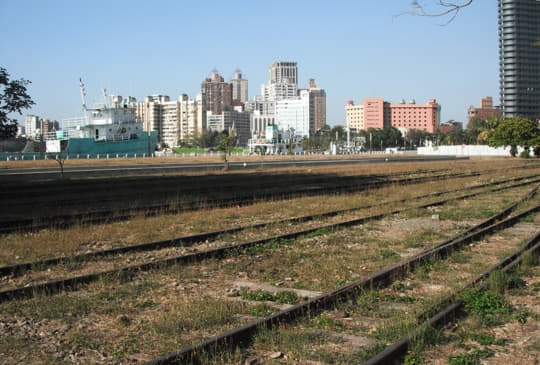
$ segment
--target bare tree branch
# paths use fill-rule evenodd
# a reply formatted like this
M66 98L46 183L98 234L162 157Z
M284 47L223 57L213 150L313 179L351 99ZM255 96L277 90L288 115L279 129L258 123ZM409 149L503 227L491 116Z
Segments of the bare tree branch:
M469 0L462 3L448 2L449 1L440 0L436 1L437 5L438 6L443 8L438 11L432 12L426 10L425 5L420 4L418 1L414 0L411 5L415 10L406 11L396 15L392 18L406 14L414 16L435 17L441 17L450 16L448 20L444 23L439 25L445 26L452 22L456 18L458 14L461 9L467 7L472 4L473 0Z

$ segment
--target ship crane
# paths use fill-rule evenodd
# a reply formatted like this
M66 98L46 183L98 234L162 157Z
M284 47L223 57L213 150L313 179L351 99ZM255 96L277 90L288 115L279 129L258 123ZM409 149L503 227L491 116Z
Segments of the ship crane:
M82 80L82 78L79 79L80 83L80 88L82 103L83 110L86 123L88 124L88 119L86 101L86 94Z

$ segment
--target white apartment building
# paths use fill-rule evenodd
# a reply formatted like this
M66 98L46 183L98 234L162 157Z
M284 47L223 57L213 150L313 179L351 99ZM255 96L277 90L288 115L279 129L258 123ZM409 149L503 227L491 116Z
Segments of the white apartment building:
M205 128L206 128L206 113L204 109L203 97L200 92L195 99L189 99L186 94L182 94L179 98L180 107L179 114L179 140L188 140L195 136Z
M295 136L309 137L313 132L314 127L311 109L309 90L301 90L299 96L295 99L289 99L276 101L275 123L279 129L289 131L292 127Z
M260 110L255 110L251 115L251 125L250 129L252 135L256 136L260 136L264 134L267 126L271 125L275 125L275 114L263 114Z
M292 99L297 97L298 93L297 84L281 83L271 83L262 85L261 90L262 95L265 101L277 101L287 99Z
M40 119L38 116L34 115L26 115L25 120L25 129L26 137L29 138L34 138L36 134L37 130L41 128L40 123Z
M179 124L180 108L180 101L169 101L161 104L162 111L161 130L162 134L161 139L162 144L166 145L171 148L174 148L178 147L178 142L180 138L180 128Z
M181 94L177 101L170 101L169 96L161 95L154 95L146 97L144 102L137 104L137 118L142 121L145 131L158 131L158 142L165 144L172 148L178 147L180 140L187 140L191 138L206 127L205 119L206 113L204 110L204 99L202 94L198 94L195 100L189 99L186 94Z
M346 115L346 123L349 130L358 132L364 129L364 105L362 104L358 105L354 105L354 102L352 101L348 101L345 107Z

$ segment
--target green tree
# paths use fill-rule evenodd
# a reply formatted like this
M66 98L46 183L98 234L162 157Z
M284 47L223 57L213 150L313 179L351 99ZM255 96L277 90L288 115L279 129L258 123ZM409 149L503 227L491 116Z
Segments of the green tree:
M30 108L34 104L27 92L26 85L31 82L23 79L10 81L9 76L6 69L0 67L0 84L1 88L0 93L0 139L10 138L15 136L17 132L17 120L8 117L9 114L16 112L22 115L22 110Z
M470 119L467 125L466 130L467 135L468 133L468 138L471 142L475 144L478 140L478 136L488 129L487 125L487 121L479 117L475 116Z
M222 158L224 162L224 170L227 171L229 167L229 164L227 158L230 154L232 149L236 143L236 135L232 131L230 135L226 133L228 132L224 132L220 134L219 133L217 148L222 154Z
M540 147L540 130L538 124L529 119L521 117L516 117L502 121L494 131L489 141L489 145L494 147L503 146L511 146L510 154L515 157L517 153L517 146L522 146L527 151L532 146L536 150L539 145Z
M193 146L201 148L216 147L219 142L219 133L215 131L211 131L204 128L201 132L193 136L192 141Z
M470 141L469 137L466 131L465 131L461 129L454 129L446 134L442 143L448 145L455 145L468 144Z
M426 131L422 130L415 129L411 129L405 134L405 139L408 144L412 146L422 146L424 145L426 140L432 140L434 139L434 135Z
M346 133L344 127L340 125L336 125L338 126L334 126L330 131L330 138L335 141L340 141L345 140L346 136ZM337 139L336 137L337 135Z

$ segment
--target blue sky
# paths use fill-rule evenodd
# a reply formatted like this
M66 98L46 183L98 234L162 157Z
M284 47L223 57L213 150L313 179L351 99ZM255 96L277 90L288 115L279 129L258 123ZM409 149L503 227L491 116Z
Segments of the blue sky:
M59 120L82 114L78 81L81 76L86 85L88 103L99 100L101 87L111 93L134 96L140 101L147 95L159 93L175 98L183 92L193 98L200 90L200 83L215 67L227 81L238 67L249 81L249 98L260 92L260 85L267 81L268 66L276 61L297 61L300 87L306 87L308 78L315 78L318 86L327 91L327 120L330 125L345 124L344 106L348 99L359 103L366 97L378 96L392 102L414 99L422 104L435 97L442 107L441 118L443 122L452 119L465 122L467 108L471 105L478 106L480 98L491 95L498 106L498 67L497 2L476 0L449 25L439 26L445 20L397 14L411 9L411 0L348 1L297 0L249 1L158 1L0 0L2 39L0 43L0 67L6 68L12 79L24 78L33 81L27 88L36 105L26 113ZM424 0L424 4L432 4L433 0Z

